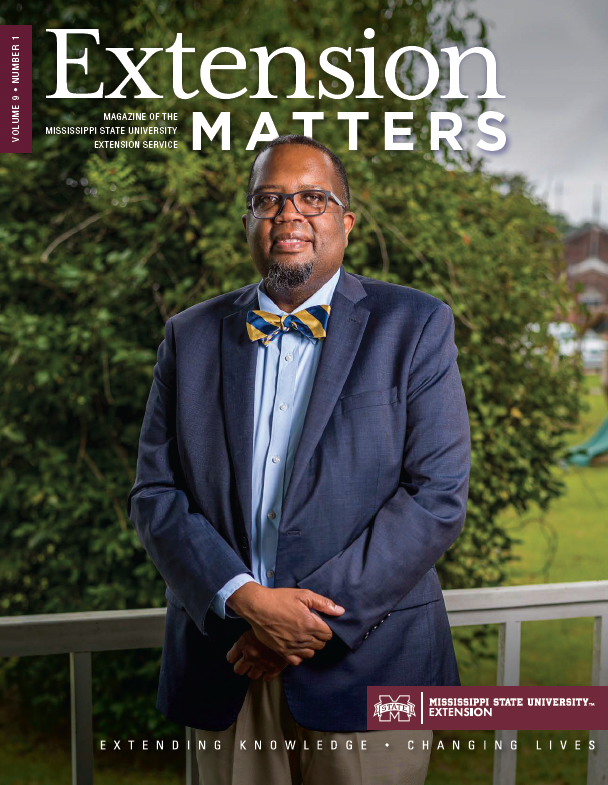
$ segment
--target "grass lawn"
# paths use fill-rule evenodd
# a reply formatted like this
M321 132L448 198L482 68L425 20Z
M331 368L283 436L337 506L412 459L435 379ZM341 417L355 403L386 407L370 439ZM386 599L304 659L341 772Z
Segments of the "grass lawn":
M542 521L536 510L530 510L522 520L507 512L504 523L514 535L522 540L516 551L521 560L512 566L510 585L606 579L606 554L608 550L608 469L608 465L589 469L571 468L566 471L567 494L555 504ZM521 685L590 685L591 677L593 619L522 623ZM60 736L34 735L19 716L4 707L0 715L0 784L5 785L63 785L71 780L69 729ZM518 782L524 785L581 785L586 782L588 731L521 731L518 740ZM435 731L433 748L441 738L446 750L433 750L427 785L490 785L492 778L494 732L455 733L448 731ZM178 785L185 781L184 751L174 752L126 752L120 757L95 751L95 785ZM590 410L584 414L579 428L570 435L570 443L576 444L591 435L608 412L596 373L586 378ZM455 645L463 685L490 685L496 683L496 659L472 666L455 630ZM451 751L452 739L460 739L460 751ZM470 739L476 743L474 751L466 748ZM183 749L183 734L175 733ZM552 559L547 563L548 548L552 550ZM577 738L581 741L579 751L574 746ZM566 750L559 747L566 740Z

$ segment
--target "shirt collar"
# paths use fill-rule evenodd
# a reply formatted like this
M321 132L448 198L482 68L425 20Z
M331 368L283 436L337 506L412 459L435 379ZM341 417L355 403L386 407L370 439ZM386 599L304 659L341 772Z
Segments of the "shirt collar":
M333 276L322 286L309 297L305 302L298 306L296 310L303 310L315 305L330 304L336 286L340 275L340 267ZM259 309L280 315L288 313L277 306L272 299L266 293L262 278L258 285L258 299Z

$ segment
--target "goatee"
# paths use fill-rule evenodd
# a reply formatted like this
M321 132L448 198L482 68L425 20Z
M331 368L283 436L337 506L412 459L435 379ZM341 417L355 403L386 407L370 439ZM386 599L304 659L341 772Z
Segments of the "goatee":
M290 265L274 260L268 270L268 274L264 279L265 284L275 291L283 291L297 288L308 281L313 271L314 262L312 261L306 263Z

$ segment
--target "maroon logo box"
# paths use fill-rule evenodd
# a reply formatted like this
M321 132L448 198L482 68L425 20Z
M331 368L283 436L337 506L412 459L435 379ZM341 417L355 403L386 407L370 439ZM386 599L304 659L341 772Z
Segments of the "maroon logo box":
M367 730L405 729L530 730L608 730L608 687L573 687L569 686L547 687L520 686L516 687L444 687L368 686L367 691Z

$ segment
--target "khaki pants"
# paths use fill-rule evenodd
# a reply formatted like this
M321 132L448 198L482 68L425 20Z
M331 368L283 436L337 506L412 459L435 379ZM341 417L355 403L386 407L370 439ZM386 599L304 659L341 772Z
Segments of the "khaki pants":
M307 729L295 722L286 700L281 673L269 683L261 679L251 680L243 706L235 722L225 731L195 730L196 752L201 785L423 785L429 764L433 733L429 730L396 730L357 732L321 732ZM215 748L216 741L220 742L220 749ZM362 749L362 739L366 748Z

